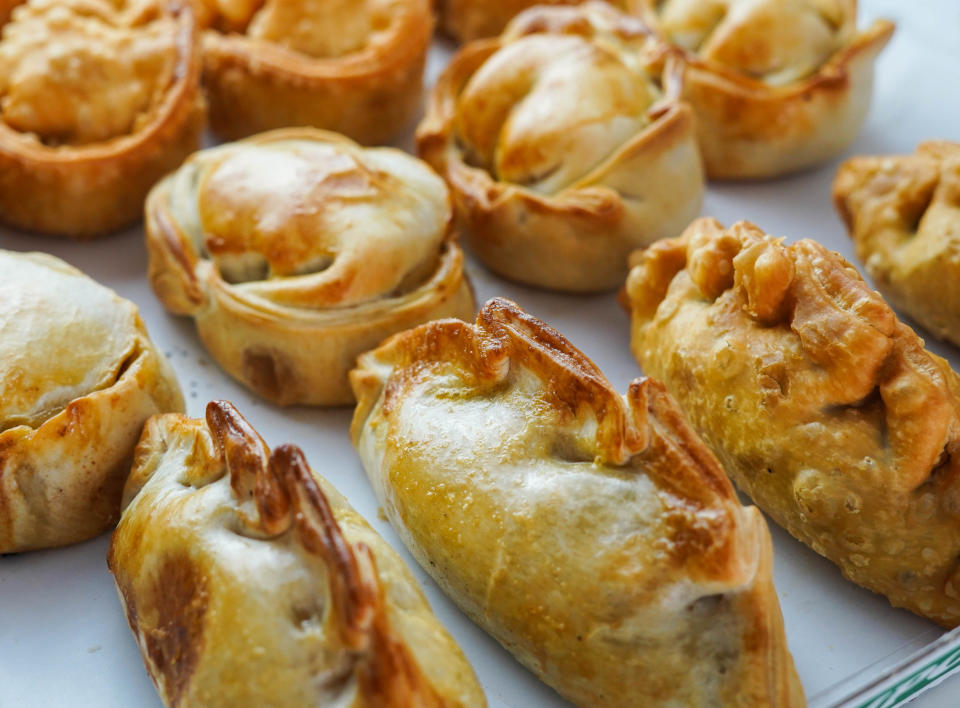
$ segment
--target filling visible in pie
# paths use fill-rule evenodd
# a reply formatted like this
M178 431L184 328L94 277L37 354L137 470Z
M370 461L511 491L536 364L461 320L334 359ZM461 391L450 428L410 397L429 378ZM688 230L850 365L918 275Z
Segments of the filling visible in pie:
M177 53L175 20L163 11L158 0L32 0L16 8L3 30L0 42L0 120L19 132L32 134L47 145L85 145L135 133L151 119L173 77Z

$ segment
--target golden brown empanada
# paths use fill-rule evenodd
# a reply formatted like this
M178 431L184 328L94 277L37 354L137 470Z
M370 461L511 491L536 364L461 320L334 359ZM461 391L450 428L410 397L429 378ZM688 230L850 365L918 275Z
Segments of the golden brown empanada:
M0 221L19 228L83 238L101 235L135 222L142 215L143 201L152 185L198 147L205 122L205 106L200 90L201 54L192 4L168 0L29 0L0 6Z
M428 708L485 706L483 693L461 650L436 619L414 578L401 559L330 484L312 472L298 447L285 444L272 452L229 402L213 402L207 406L206 423L177 415L155 417L147 424L124 495L124 513L110 545L108 563L149 673L167 706L237 707L242 706L341 706L355 708Z
M849 579L888 597L891 602L948 626L960 624L960 380L944 360L924 350L923 343L866 284L848 262L809 239L787 246L744 221L726 230L713 219L696 220L680 238L661 242L636 256L627 287L633 322L632 348L645 373L662 379L741 489L794 536L839 565Z
M516 281L563 291L597 291L616 287L624 279L629 251L680 231L699 211L703 193L703 178L690 107L679 101L678 68L669 60L662 74L665 46L650 37L646 25L598 1L576 7L538 7L521 14L499 39L474 42L459 51L437 84L418 135L419 153L445 177L453 193L464 233L483 262L499 274Z
M857 157L843 164L837 174L833 187L834 202L855 242L857 254L878 287L890 301L936 335L960 345L960 143L938 141L920 144L915 155L895 157Z
M581 4L587 0L433 0L439 15L439 23L442 31L461 42L495 36L501 33L512 18L524 10L535 5L570 5ZM631 0L607 0L611 4L625 10Z
M362 358L350 377L359 401L350 432L381 505L413 555L462 609L542 679L576 704L595 706L653 705L801 706L804 700L784 638L782 619L771 579L771 546L767 528L758 510L741 506L725 474L657 381L635 380L625 398L618 395L596 367L559 334L506 300L494 299L481 310L475 326L454 320L431 323L398 335Z
M813 166L839 153L855 138L865 118L872 93L874 61L893 33L894 25L882 19L862 33L856 29L856 0L641 0L647 18L664 37L686 52L683 98L691 104L696 114L697 132L709 178L750 178L769 177Z
M194 316L200 337L213 356L230 374L261 395L279 404L341 405L354 401L346 377L357 356L389 335L435 318L454 316L470 317L474 311L473 295L463 270L463 257L451 230L452 210L444 182L421 161L390 148L365 149L339 135L311 129L287 129L200 152L155 188L148 199L146 219L150 282L169 311Z
M0 251L0 506L0 554L65 545L89 539L109 529L119 517L121 493L142 425L153 414L184 409L180 391L171 368L152 344L134 305L60 260L46 254Z
M423 70L433 28L429 0L201 0L210 29L204 35L204 78L210 101L210 117L213 130L225 139L238 139L258 132L286 127L312 126L341 132L365 144L383 143L401 134L413 119L420 106Z

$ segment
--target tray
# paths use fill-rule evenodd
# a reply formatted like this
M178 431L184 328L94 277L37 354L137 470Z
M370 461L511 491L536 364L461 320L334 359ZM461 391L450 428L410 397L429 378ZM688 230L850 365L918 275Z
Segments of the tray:
M78 244L0 230L0 248L47 251L66 260L138 304L152 336L177 370L191 416L201 416L208 399L232 399L272 446L288 441L302 446L316 470L330 479L412 566L438 616L464 648L484 687L491 705L518 708L568 705L458 611L407 553L389 525L378 517L376 501L347 437L350 410L279 409L250 396L215 365L201 348L190 321L165 314L144 279L146 259L142 231L138 228L97 243ZM65 549L0 558L0 707L89 706L119 708L160 706L123 616L105 561L107 536ZM960 633L945 633L930 622L889 606L885 599L845 581L836 568L774 526L775 576L790 645L811 706L891 707L904 703L960 668ZM861 0L862 25L882 15L898 22L898 31L879 61L877 88L869 120L849 154L911 152L919 141L930 138L960 139L960 4L953 0L904 3L897 0ZM710 184L703 212L729 224L744 217L789 240L812 236L854 261L851 245L830 203L830 185L838 160L816 170L771 182ZM551 294L500 281L472 261L468 266L480 300L503 294L555 327L595 361L621 392L640 371L628 352L629 325L613 294L581 298ZM960 706L960 680L954 679L917 706ZM437 44L427 66L429 84L449 58L451 47ZM960 369L960 350L931 340L928 346Z

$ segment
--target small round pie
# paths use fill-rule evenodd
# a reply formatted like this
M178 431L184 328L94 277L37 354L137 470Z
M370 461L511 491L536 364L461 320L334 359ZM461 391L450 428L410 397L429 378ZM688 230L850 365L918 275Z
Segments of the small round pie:
M121 495L143 423L154 414L183 410L183 401L172 369L151 343L135 306L60 260L46 254L0 251L0 494L0 554L60 546L89 539L109 529L119 519Z
M419 153L445 177L453 192L463 232L482 261L498 274L519 282L562 291L583 292L609 290L621 284L627 273L627 258L632 249L680 232L699 210L705 185L689 106L679 101L679 68L643 23L599 1L575 7L537 7L520 14L499 39L474 41L458 53L437 84L418 135Z
M365 144L383 143L399 135L410 124L420 106L423 70L432 32L432 19L428 0L200 0L208 27L204 37L204 78L210 102L210 118L213 130L223 138L233 140L264 131L286 127L310 126L338 131Z
M463 42L499 35L517 14L535 5L573 5L580 4L586 0L435 0L440 26L443 32L459 41ZM627 9L631 0L606 0L620 9Z
M374 347L388 335L441 317L471 317L474 311L473 293L463 270L463 256L453 236L450 198L442 180L420 161L392 148L363 148L338 134L304 128L277 131L197 153L155 188L148 199L146 218L150 281L159 298L170 311L194 316L202 342L227 372L264 397L278 404L344 405L354 401L346 376L359 354Z
M22 3L0 2L0 221L19 228L87 239L130 225L142 215L143 201L152 185L198 147L205 123L205 105L199 86L202 65L196 21L191 3L168 0L32 0Z
M894 25L881 19L864 32L856 29L856 0L640 0L647 18L667 40L686 52L684 98L690 102L696 114L700 145L709 178L769 178L819 164L842 151L856 136L866 116L872 94L874 61L893 33Z

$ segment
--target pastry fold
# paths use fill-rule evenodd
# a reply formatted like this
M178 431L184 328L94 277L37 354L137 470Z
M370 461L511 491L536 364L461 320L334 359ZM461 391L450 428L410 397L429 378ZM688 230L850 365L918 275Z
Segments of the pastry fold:
M809 239L788 246L744 221L726 229L710 218L695 221L680 238L659 243L636 256L626 289L632 314L632 350L645 372L662 380L739 487L779 524L820 554L836 563L847 578L888 598L892 603L951 627L960 622L960 380L944 360L926 351L922 342L866 284L848 262Z
M227 372L263 397L280 404L342 405L354 401L346 377L358 354L374 347L387 336L435 318L473 315L473 295L463 270L463 257L451 228L452 210L445 184L423 163L399 151L387 148L365 149L339 135L311 129L287 129L196 153L182 168L155 187L146 204L146 223L150 282L161 301L172 312L193 316L204 345Z
M152 185L198 147L205 125L205 104L199 85L203 65L193 4L176 0L29 0L0 7L0 222L22 229L81 238L97 237L131 224L141 218L144 199Z
M264 131L287 127L310 126L341 132L364 144L384 143L404 133L420 108L423 72L433 26L429 0L266 0L258 3L245 0L199 0L205 11L207 30L204 34L204 80L210 103L211 128L222 138L233 140Z
M183 410L183 400L172 370L150 340L135 306L61 261L47 254L0 251L0 444L0 554L60 546L86 540L110 529L119 517L121 493L142 426L155 413Z
M771 548L768 530L758 510L742 507L723 471L657 381L635 380L625 398L617 394L593 363L556 332L504 299L493 299L480 312L475 326L456 320L434 322L396 336L361 358L351 377L358 401L350 433L381 505L410 551L444 591L474 620L539 677L576 704L593 706L654 705L803 706L803 697L785 641L781 616L771 579Z
M166 706L339 706L381 708L486 706L483 694L462 652L433 615L417 583L403 561L331 485L309 468L300 449L286 444L271 452L247 421L226 401L208 404L205 422L175 415L154 417L146 426L124 496L124 513L109 548L108 563L149 674Z
M900 156L857 157L846 162L839 169L833 185L834 202L853 239L858 257L877 286L892 303L938 337L960 344L960 143L932 141L921 144L914 155Z
M575 7L535 7L516 18L500 38L471 43L459 51L437 83L417 134L419 154L442 174L452 189L463 234L485 265L509 279L546 288L575 292L614 289L625 277L627 256L632 249L678 233L699 211L703 193L703 176L690 107L680 101L679 66L642 23L599 1Z
M439 16L439 26L443 32L460 42L470 41L499 35L517 14L535 5L572 5L581 4L587 0L434 0L435 8ZM608 0L609 3L621 9L626 9L631 0Z
M855 139L868 111L872 94L874 62L894 31L893 23L878 19L868 30L858 31L856 26L857 0L640 0L643 15L663 37L685 52L684 98L694 109L700 146L709 178L762 178L780 175L817 165L840 152Z

